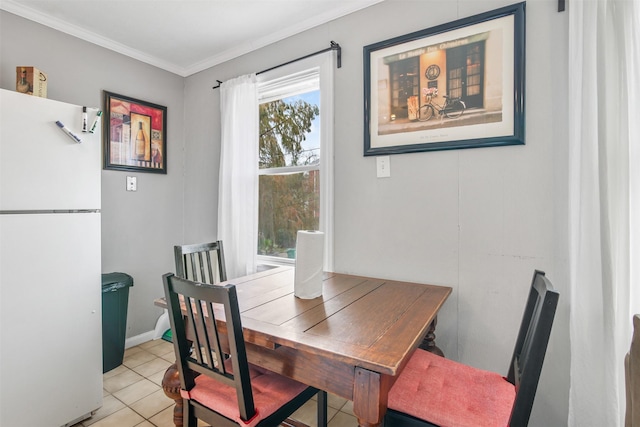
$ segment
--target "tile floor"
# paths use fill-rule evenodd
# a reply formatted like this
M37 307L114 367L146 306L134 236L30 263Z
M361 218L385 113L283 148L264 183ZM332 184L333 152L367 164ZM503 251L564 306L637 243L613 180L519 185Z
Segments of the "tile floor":
M173 401L166 397L160 385L166 368L175 361L172 344L162 340L153 340L125 350L123 364L104 374L103 381L104 396L103 406L90 418L72 427L173 427ZM352 402L329 394L328 403L328 427L357 427L357 421L352 411ZM316 401L310 401L291 417L310 426L315 427Z

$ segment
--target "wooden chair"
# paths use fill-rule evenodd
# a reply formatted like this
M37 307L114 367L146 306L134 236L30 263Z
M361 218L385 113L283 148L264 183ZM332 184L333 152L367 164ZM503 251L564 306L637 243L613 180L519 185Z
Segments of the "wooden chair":
M199 282L211 284L227 281L223 244L220 240L215 242L174 246L174 251L176 271L176 276Z
M433 354L420 349L416 350L389 393L388 409L385 419L385 427L444 426L468 427L497 426L523 427L528 424L559 297L542 271L535 271L529 295L509 368L508 376L505 378L499 374L471 367Z
M222 286L200 283L180 278L172 274L163 275L164 290L169 309L171 326L174 332L174 346L178 358L177 362L183 403L183 426L196 427L198 418L213 426L276 427L311 398L318 394L318 426L326 427L326 392L311 387L248 363L235 285L229 284ZM187 322L192 335L192 342L187 337ZM187 312L186 321L182 311L181 300ZM225 359L225 353L231 356Z
M630 349L625 358L626 394L626 404L625 427L629 427L640 426L640 315L636 314L633 319L634 331Z
M211 284L215 284L227 280L222 241L215 241L215 242L185 245L178 245L174 246L175 267L177 276L200 282ZM170 329L168 312L166 309L156 323L154 334L154 339L161 338L171 342L172 338L172 332Z

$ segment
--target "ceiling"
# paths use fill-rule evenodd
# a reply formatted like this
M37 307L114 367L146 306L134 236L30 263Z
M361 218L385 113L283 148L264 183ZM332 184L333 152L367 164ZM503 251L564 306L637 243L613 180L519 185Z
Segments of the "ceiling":
M0 9L17 15L185 77L350 13L383 1L379 0L0 0Z

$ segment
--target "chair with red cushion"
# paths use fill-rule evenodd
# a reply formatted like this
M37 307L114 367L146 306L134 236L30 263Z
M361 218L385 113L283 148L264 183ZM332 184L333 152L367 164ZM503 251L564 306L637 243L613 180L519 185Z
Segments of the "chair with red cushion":
M210 284L215 284L227 280L223 246L222 240L211 242L174 246L174 253L176 269L176 276L199 282Z
M276 427L311 398L318 394L318 426L326 427L327 410L326 403L326 393L293 380L248 363L235 285L229 284L222 286L195 282L166 273L163 279L174 343L184 405L183 416L185 427L196 427L198 418L212 426ZM190 335L187 338L187 323ZM182 309L186 311L186 322Z
M523 427L528 424L554 318L559 296L543 272L535 271L533 279L507 377L452 361L420 349L416 350L389 393L387 413L385 417L385 427L406 427L429 426L452 427Z

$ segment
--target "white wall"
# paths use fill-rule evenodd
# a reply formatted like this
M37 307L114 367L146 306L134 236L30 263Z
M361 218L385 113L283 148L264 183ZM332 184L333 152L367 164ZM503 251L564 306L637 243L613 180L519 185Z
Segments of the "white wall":
M198 240L198 235L216 235L216 189L209 183L217 181L220 143L219 120L219 90L210 89L216 82L252 72L256 72L324 48L333 40L342 45L342 68L335 70L335 267L336 271L453 286L454 292L441 311L436 332L438 345L453 359L506 374L508 365L534 268L544 270L561 293L561 301L530 426L565 426L568 402L568 308L566 259L566 125L567 13L558 13L556 0L527 1L526 92L526 145L410 154L391 156L391 178L376 179L374 157L363 157L363 46L507 5L510 1L388 1L332 22L187 78L185 91L187 148L185 240Z
M127 336L132 337L152 330L158 317L163 312L153 305L153 300L163 294L161 275L174 269L172 246L182 242L183 224L183 149L184 79L181 77L5 12L0 10L0 87L15 91L15 66L34 65L48 74L48 98L80 105L103 107L102 91L105 90L166 106L168 110L167 137L168 175L114 171L102 171L102 272L120 271L130 274L134 280L134 286L130 290L127 329ZM125 192L126 175L138 176L138 192Z
M557 13L557 0L531 0L527 1L526 94L526 145L397 155L391 156L391 178L376 179L374 157L363 157L363 46L507 5L510 1L442 0L389 0L184 79L0 11L0 87L14 89L15 65L35 65L49 73L49 98L85 105L100 105L103 89L169 106L168 175L138 174L139 192L125 193L125 172L103 171L103 271L126 271L137 280L131 294L128 337L152 330L159 312L150 302L161 293L160 274L173 269L171 245L216 238L217 183L220 146L219 91L212 89L218 79L223 80L264 69L330 46L333 39L343 47L343 66L335 72L335 264L336 271L453 286L454 292L440 313L436 341L449 357L475 366L505 373L534 268L545 270L562 295L530 425L545 427L566 425L569 387L568 298L566 255L567 174L567 13Z

